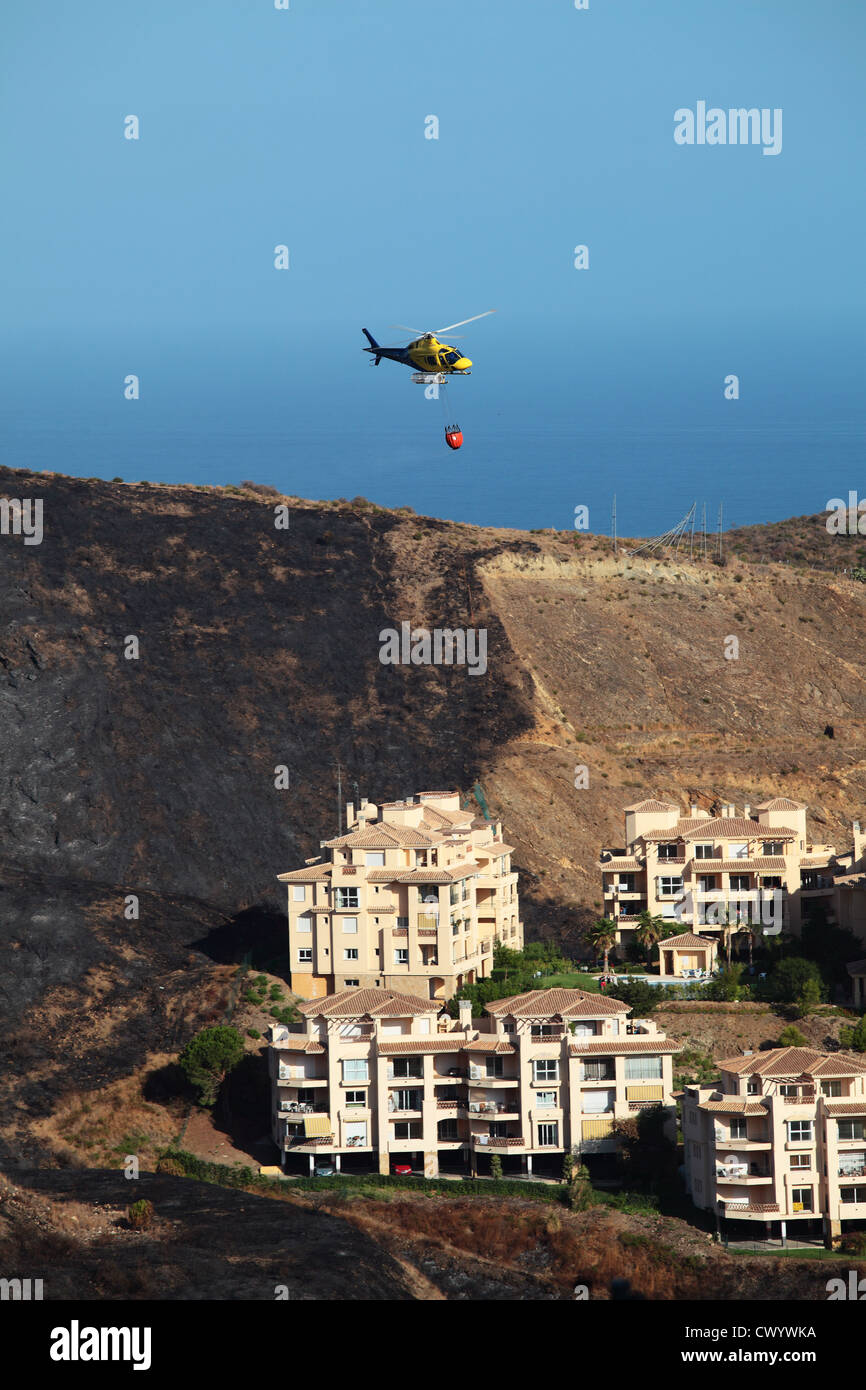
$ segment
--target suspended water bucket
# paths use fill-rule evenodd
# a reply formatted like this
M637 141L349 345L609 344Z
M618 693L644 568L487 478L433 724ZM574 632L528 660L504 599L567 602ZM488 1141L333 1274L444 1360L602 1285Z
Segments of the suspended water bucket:
M446 442L450 448L455 450L460 448L463 443L463 434L456 425L452 427L446 426L445 433Z

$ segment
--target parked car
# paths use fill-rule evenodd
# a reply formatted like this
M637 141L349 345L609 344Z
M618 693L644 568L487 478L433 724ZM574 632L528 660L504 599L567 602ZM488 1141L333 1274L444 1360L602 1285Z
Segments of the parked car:
M397 1175L411 1175L412 1171L411 1165L395 1163L392 1168L392 1172Z
M314 1165L314 1175L318 1177L329 1177L336 1174L336 1170L333 1164L326 1162L321 1162Z

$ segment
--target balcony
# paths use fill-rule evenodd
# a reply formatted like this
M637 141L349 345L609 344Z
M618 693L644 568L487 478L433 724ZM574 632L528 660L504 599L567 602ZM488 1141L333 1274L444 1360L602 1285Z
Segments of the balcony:
M519 1084L518 1076L490 1075L480 1069L470 1067L469 1078L472 1085L499 1087L504 1086L515 1086Z
M564 1037L568 1035L568 1030L566 1026L562 1025L544 1025L545 1031L537 1034L534 1032L529 1033L529 1041L533 1046L548 1043L556 1044ZM527 1034L521 1034L523 1039L527 1039Z
M418 912L416 921L419 931L434 931L438 928L439 920L439 913L427 910Z
M473 1116L485 1116L494 1117L506 1114L517 1114L517 1109L515 1105L505 1102L469 1102L468 1107L469 1114Z
M732 1181L740 1183L765 1184L773 1181L773 1176L769 1169L761 1168L756 1165L743 1163L743 1164L716 1165L716 1181Z
M471 1135L472 1147L477 1150L500 1149L516 1149L525 1147L523 1135L501 1136Z
M291 1086L296 1088L327 1087L328 1083L328 1077L315 1077L305 1076L302 1071L287 1071L281 1068L277 1077L280 1086Z

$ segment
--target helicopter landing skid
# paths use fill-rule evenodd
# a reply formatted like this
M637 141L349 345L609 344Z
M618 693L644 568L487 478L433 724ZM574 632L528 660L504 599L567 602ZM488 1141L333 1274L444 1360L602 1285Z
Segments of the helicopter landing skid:
M417 372L412 374L412 379L413 383L426 385L431 384L444 385L447 380L447 373L429 373Z

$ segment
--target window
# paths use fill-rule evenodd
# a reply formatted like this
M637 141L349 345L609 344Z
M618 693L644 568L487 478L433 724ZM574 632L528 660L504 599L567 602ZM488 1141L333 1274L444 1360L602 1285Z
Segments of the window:
M459 1141L459 1134L457 1120L452 1118L440 1121L438 1127L438 1139L441 1141Z
M571 1027L572 1036L579 1038L584 1037L590 1037L595 1036L596 1032L595 1024L591 1023L577 1023Z
M409 920L408 916L400 916L398 915L396 919L396 924L398 928L408 928L409 924Z
M692 1141L691 1146L692 1150L692 1154L695 1159L702 1159L702 1144Z
M311 1088L299 1088L297 1097L298 1103L305 1104L311 1104L315 1103L315 1091Z
M811 1155L807 1153L799 1153L790 1155L790 1168L794 1170L811 1169Z
M359 891L357 887L338 887L334 889L335 895L335 907L338 909L359 909Z
M794 1120L788 1122L787 1126L788 1132L788 1141L792 1143L804 1143L811 1142L812 1138L812 1122L809 1120Z
M301 884L292 885L292 895L293 901L305 901L305 886Z
M838 1120L838 1138L841 1140L861 1140L866 1138L866 1127L863 1120L859 1119L851 1120Z
M298 951L298 958L299 962L312 962L312 948L300 948Z
M621 891L631 893L635 892L634 882L636 877L633 874L619 873L619 886Z
M492 1058L486 1058L485 1065L486 1076L492 1078L501 1078L503 1075L503 1069L504 1063L502 1057L496 1057Z
M747 1139L747 1123L744 1117L732 1117L730 1123L729 1137L732 1139Z
M394 1138L401 1140L422 1138L423 1130L422 1122L418 1121L412 1121L410 1122L397 1122L394 1126Z
M308 914L303 914L297 918L296 929L299 934L310 934L312 931L312 917Z
M556 1091L540 1091L536 1093L535 1102L536 1106L540 1108L556 1108Z
M456 937L459 933L459 922L455 921L452 924L452 935Z
M357 961L359 958L359 952L358 948L345 948L343 952L343 958L347 961Z
M614 1090L594 1090L583 1093L581 1103L583 1112L587 1114L595 1114L606 1113L613 1110L615 1094Z
M366 1104L366 1091L362 1090L350 1090L346 1092L345 1100L346 1106L364 1107Z
M558 1124L554 1122L552 1123L541 1123L538 1127L538 1141L539 1147L558 1147Z
M776 890L782 888L782 881L781 876L776 875L762 876L761 884L764 889Z
M747 1093L750 1095L761 1095L761 1082L759 1077L754 1076L748 1079Z
M408 965L409 957L408 948L396 948L394 951L394 963L398 965Z
M730 874L730 890L732 893L745 892L749 892L750 882L749 875L745 874Z
M533 1024L530 1029L531 1037L557 1037L561 1035L561 1026L556 1024Z
M420 1078L423 1074L423 1059L419 1057L412 1057L410 1058L395 1058L393 1062L393 1074L395 1078Z
M613 1059L601 1059L582 1063L580 1077L581 1081L600 1081L613 1080L615 1076L615 1068Z
M342 1077L344 1083L366 1082L369 1080L367 1059L344 1059L342 1063Z
M346 978L344 982L345 987L359 987L359 979L350 979Z
M533 1078L535 1082L544 1081L558 1081L559 1077L558 1066L559 1068L558 1060L552 1059L542 1059L533 1061Z
M771 841L763 841L762 851L765 856L779 856L784 854L784 846L782 841Z
M344 934L356 934L358 931L358 918L353 916L342 917L342 930Z
M675 842L660 843L658 847L658 856L659 860L669 860L678 858L678 844Z
M716 891L717 887L717 875L701 875L699 878L699 888L701 892L707 892Z
M627 1080L646 1079L662 1079L662 1059L658 1057L625 1057L625 1076Z
M702 843L694 845L694 855L696 859L708 859L715 858L714 849L714 845L710 843Z
M866 1187L851 1186L842 1188L840 1194L842 1204L866 1204Z
M419 1088L410 1090L397 1090L393 1092L391 1099L391 1108L398 1110L405 1110L414 1111L422 1109L423 1093Z
M728 857L732 859L744 858L748 858L748 844L744 842L732 843L728 845Z
M832 1097L840 1097L842 1094L842 1083L838 1080L822 1081L820 1084L822 1094Z
M682 892L683 882L682 876L662 876L657 879L657 895L660 897L670 897L679 895Z
M794 1210L813 1211L813 1195L811 1187L807 1188L792 1188L792 1204Z
M384 851L375 851L373 852L366 852L365 857L365 865L368 867L385 867L385 855Z

